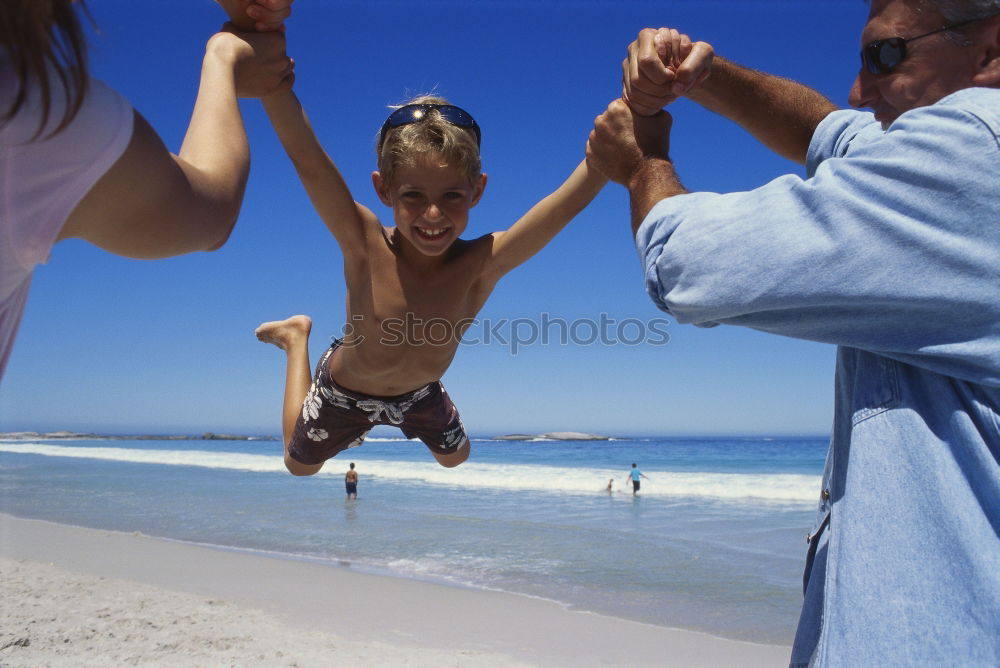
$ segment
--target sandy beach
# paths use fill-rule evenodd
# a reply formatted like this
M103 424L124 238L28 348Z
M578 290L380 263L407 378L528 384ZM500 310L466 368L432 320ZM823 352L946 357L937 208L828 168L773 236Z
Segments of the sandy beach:
M87 529L0 515L0 567L2 574L0 629L0 663L4 666L99 666L118 665L201 666L376 666L779 666L787 664L789 648L745 643L570 610L550 601L359 572L346 564L335 566L214 548L130 534Z

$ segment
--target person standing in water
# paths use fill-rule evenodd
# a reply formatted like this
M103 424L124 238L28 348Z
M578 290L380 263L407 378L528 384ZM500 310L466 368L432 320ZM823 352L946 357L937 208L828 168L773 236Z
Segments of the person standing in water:
M358 475L355 469L355 463L351 462L348 470L345 475L345 484L347 497L349 500L353 500L357 498L357 489Z
M636 496L640 488L640 478L644 478L648 480L648 477L641 473L641 472L637 467L636 463L632 463L632 467L629 473L631 479L633 490L633 495Z

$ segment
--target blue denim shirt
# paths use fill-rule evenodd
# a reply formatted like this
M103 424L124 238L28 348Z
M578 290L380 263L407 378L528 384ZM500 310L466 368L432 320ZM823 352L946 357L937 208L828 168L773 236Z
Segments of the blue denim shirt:
M810 534L804 580L804 603L792 653L793 666L1000 666L1000 90L976 88L959 91L935 104L902 114L885 132L869 113L839 110L822 121L810 144L806 180L789 174L748 193L694 193L663 200L650 212L636 235L649 295L681 323L742 325L769 332L838 345L834 422L816 523Z

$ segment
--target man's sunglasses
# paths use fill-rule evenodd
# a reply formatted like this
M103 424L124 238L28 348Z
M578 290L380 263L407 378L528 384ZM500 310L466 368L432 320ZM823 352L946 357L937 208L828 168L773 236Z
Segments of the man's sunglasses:
M860 53L863 66L871 73L875 75L880 75L889 73L905 59L907 54L907 44L925 37L961 27L990 17L972 19L950 24L938 29L910 38L895 37L886 39L875 40L865 45Z
M408 104L392 112L381 127L378 145L380 151L389 130L403 126L421 122L426 119L430 111L437 111L446 122L457 127L472 130L476 136L477 146L481 146L481 132L479 126L470 114L457 106L445 104L420 103L422 104Z

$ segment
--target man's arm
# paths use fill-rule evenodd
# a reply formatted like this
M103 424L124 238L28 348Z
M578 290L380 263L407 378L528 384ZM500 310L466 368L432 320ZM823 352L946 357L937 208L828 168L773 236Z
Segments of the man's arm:
M517 266L528 260L539 251L591 202L607 182L607 178L584 159L576 168L567 180L555 191L536 204L506 231L494 233L493 249L486 270L495 281Z
M687 192L679 180L669 157L669 136L672 120L668 113L661 111L650 117L636 115L622 99L612 101L607 111L597 119L587 145L587 160L609 179L625 186L630 192L633 236L650 210L661 200Z
M682 95L737 123L775 152L800 164L805 164L809 143L818 124L837 107L815 90L791 80L753 70L716 56L711 46L703 42L691 42L687 36L665 28L657 30L645 29L629 47L628 56L623 63L623 96L637 114L651 115Z
M81 237L110 252L134 258L162 258L199 250L212 250L223 245L238 217L249 168L249 149L237 101L237 94L252 96L266 94L290 85L291 63L284 53L284 37L278 33L258 34L219 32L207 44L198 96L180 153L172 156L156 133L137 112L131 141L119 160L101 178L75 208L60 232L59 239ZM250 66L263 74L246 83L242 70Z
M701 105L737 123L769 148L784 157L804 165L811 139L820 122L829 114L837 109L835 105L817 91L791 80L753 70L718 57L710 77L704 83L690 91L686 96Z
M297 97L292 91L284 91L279 94L262 99L264 107L287 154L291 160L317 212L337 240L344 254L345 260L361 257L365 251L364 232L364 221L377 221L374 212L355 202L345 182L335 164L322 147Z

